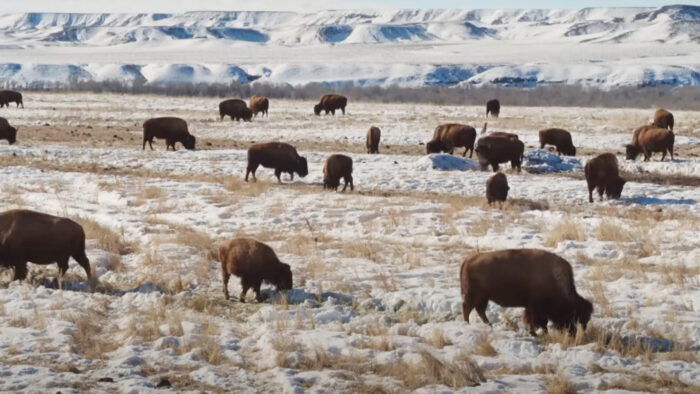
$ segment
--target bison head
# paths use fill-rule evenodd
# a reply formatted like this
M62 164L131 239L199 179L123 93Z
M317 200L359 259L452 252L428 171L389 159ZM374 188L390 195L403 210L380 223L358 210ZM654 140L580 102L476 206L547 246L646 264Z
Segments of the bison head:
M570 145L562 150L562 152L564 155L571 156L576 156L576 148L572 145Z
M307 161L305 157L300 157L299 159L298 166L296 170L297 174L301 177L305 177L308 173L308 166Z
M629 160L635 160L640 153L641 153L641 149L640 148L634 145L630 144L627 145L626 146L626 159Z
M195 146L196 140L195 136L191 135L188 135L182 143L185 148L189 150L195 150Z
M8 138L7 138L10 145L14 144L16 141L16 139L17 129L13 127L9 127L9 129Z
M618 199L621 197L621 193L623 189L623 187L626 182L623 178L618 177L609 181L605 191L608 198Z
M242 117L244 121L251 121L252 117L253 114L251 109L247 108L246 107L243 111L243 115Z
M290 266L284 263L281 263L281 267L278 271L276 276L273 280L274 284L277 288L277 290L291 290L293 287L293 278Z
M314 111L315 115L320 115L321 111L323 108L321 104L316 104L314 107Z
M439 153L444 150L444 144L440 143L442 142L438 140L430 140L426 145L426 153L428 154L435 153Z

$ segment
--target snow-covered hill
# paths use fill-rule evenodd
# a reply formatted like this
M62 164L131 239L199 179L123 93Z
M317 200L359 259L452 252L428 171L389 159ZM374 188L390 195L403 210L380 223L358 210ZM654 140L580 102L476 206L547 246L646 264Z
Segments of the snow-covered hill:
M31 13L0 16L0 77L6 83L26 84L47 81L120 79L164 83L175 81L198 82L247 82L257 79L298 84L312 81L340 84L419 86L423 85L494 84L524 86L561 83L594 85L610 88L623 85L699 85L700 7L679 5L656 8L589 8L578 10L431 10L361 11L333 10L310 13L273 12L193 12L178 14L75 14Z

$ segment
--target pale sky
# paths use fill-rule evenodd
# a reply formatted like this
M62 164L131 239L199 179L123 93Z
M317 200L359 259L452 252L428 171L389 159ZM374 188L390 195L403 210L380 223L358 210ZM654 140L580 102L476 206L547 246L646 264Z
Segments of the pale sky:
M198 10L268 10L311 11L317 9L361 8L557 8L610 7L654 7L669 4L680 4L700 5L700 1L695 0L677 1L609 0L583 0L574 2L562 0L521 1L511 0L469 1L448 0L280 0L128 0L0 0L0 14L23 12L171 12L180 12Z

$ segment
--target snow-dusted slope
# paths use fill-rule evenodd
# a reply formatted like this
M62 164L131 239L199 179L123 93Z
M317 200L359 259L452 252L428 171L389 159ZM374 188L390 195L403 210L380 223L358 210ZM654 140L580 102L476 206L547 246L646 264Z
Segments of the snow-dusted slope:
M119 79L124 80L210 82L251 81L259 77L277 82L302 83L309 82L352 83L370 85L409 85L500 84L522 86L552 83L573 83L612 87L623 85L700 85L698 49L700 42L700 7L679 5L656 8L589 8L578 10L429 10L361 11L333 10L310 13L272 12L192 12L180 14L75 14L31 13L0 16L0 77L5 82L24 84L42 81L64 82L68 79Z

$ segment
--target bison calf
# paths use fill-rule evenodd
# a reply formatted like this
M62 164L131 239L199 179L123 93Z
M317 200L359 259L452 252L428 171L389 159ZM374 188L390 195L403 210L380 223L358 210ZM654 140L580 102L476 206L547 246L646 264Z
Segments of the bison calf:
M269 102L268 98L263 96L255 95L249 99L249 108L252 112L253 115L257 117L257 115L260 111L264 116L268 116Z
M489 178L486 183L486 195L489 205L496 201L500 202L501 206L504 201L506 201L509 189L509 188L505 174L499 172Z
M315 115L320 115L321 111L325 111L326 116L329 112L333 115L335 115L335 110L340 109L345 116L345 110L347 103L347 97L335 94L327 94L322 96L319 103L314 106L314 111Z
M593 202L592 194L593 190L597 188L601 201L604 193L609 198L620 198L623 187L626 181L619 176L618 164L615 156L611 153L605 153L597 156L585 163L584 171L588 187L589 195L589 202Z
M539 138L541 146L540 149L543 149L545 145L554 145L559 155L563 154L569 156L576 156L576 149L573 144L571 134L566 130L555 128L550 128L539 131Z
M245 295L251 287L254 291L257 302L263 302L260 288L263 281L275 285L278 291L292 289L292 273L289 265L279 261L274 251L268 246L255 240L246 238L237 238L221 244L219 248L219 258L221 262L224 294L226 299L229 299L228 283L231 275L240 276L242 291L240 297L240 302L245 302Z
M566 260L550 252L534 249L512 249L477 254L464 260L460 272L460 279L462 299L462 310L464 319L468 324L470 312L475 309L484 323L491 325L485 313L489 300L503 307L525 307L525 320L529 323L531 335L536 335L537 328L542 328L546 333L548 321L552 321L556 329L567 329L573 334L576 329L576 325L580 323L584 329L589 321L593 310L592 304L577 293L571 266Z
M633 139L631 144L626 145L626 156L627 160L635 160L641 152L644 156L644 161L648 161L654 152L662 152L661 162L664 160L667 152L671 155L671 160L674 160L673 151L675 136L673 132L665 128L659 128L652 126L643 126L634 131Z
M16 141L17 129L11 126L6 118L0 117L0 139L6 139L10 145L14 144Z
M271 143L255 144L248 149L247 156L248 161L246 170L245 181L248 182L248 177L252 172L253 180L256 181L255 173L259 165L268 168L273 168L279 183L281 183L280 175L284 172L289 173L292 180L295 172L301 177L305 177L308 173L308 166L306 158L299 156L296 149L289 144L277 142L269 142Z
M152 143L154 138L162 139L166 139L166 151L170 148L175 151L175 145L178 141L188 150L195 150L196 138L188 132L187 124L183 119L175 117L162 117L149 119L143 123L143 144L142 149L144 150L147 141L152 151L153 149Z
M381 135L381 130L377 127L371 126L367 133L366 138L366 145L368 154L379 154L379 146Z
M654 118L652 125L658 128L667 129L673 131L674 123L674 118L672 114L668 111L664 109L659 109L655 111Z
M324 189L332 189L337 191L341 176L344 181L344 186L342 190L344 192L349 184L352 190L354 190L353 180L352 176L353 166L352 158L345 155L337 154L333 154L327 158L323 170L323 185Z
M93 280L90 264L85 252L85 234L81 225L69 219L27 210L11 210L0 214L0 263L6 267L12 267L14 271L14 280L24 280L27 275L27 262L43 265L57 263L59 269L58 288L63 288L62 279L69 267L69 260L72 256L85 271L89 282Z

